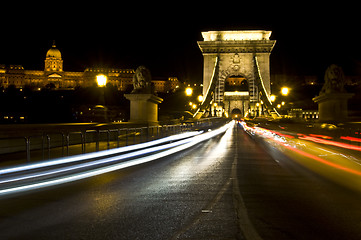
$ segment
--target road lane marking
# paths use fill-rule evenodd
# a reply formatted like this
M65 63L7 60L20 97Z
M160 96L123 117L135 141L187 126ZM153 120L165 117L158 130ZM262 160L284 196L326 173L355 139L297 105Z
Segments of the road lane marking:
M232 181L233 179L233 188L232 186L233 194L233 199L238 218L239 226L244 236L247 240L262 240L249 218L247 209L240 191L237 173L238 157L239 159L238 150L238 125L235 125L236 134L235 139L236 139L235 144L236 146L234 159L232 164L231 177Z

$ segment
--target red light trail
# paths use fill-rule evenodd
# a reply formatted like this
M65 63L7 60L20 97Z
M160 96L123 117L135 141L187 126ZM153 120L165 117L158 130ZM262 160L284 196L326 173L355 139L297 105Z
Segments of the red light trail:
M290 135L279 133L279 132L259 127L249 127L246 123L242 122L240 123L247 132L252 131L254 135L255 133L261 135L266 138L281 145L287 149L293 152L323 164L334 168L340 170L359 176L361 176L361 171L356 170L342 165L337 163L332 162L320 157L304 151L299 149L293 144L289 144L286 138L295 139L295 137ZM361 147L356 146L349 144L327 140L325 139L332 139L332 137L322 135L310 134L309 136L302 134L297 134L299 139L313 142L323 144L330 145L342 148L354 150L361 151Z

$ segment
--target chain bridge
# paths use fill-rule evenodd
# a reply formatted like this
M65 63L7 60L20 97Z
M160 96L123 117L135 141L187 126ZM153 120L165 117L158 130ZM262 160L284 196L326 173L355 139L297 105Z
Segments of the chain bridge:
M270 54L276 42L275 40L270 40L271 31L256 30L250 31L215 31L201 32L204 40L198 42L204 58L203 89L203 93L204 99L194 116L199 119L202 116L229 116L234 118L245 117L251 117L277 115L278 114L270 99L271 90L270 75Z

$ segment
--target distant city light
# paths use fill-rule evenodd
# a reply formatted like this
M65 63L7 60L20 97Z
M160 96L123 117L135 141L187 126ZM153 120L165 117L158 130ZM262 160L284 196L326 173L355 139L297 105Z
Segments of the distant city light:
M202 102L203 100L204 99L202 95L199 95L197 99L198 99L199 102Z
M101 74L99 75L97 75L96 78L97 83L99 87L103 87L106 86L107 81L107 77L105 75Z

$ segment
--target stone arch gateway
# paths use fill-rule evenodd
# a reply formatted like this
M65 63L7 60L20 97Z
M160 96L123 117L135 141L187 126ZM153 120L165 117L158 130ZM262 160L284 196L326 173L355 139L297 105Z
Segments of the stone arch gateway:
M215 107L217 111L222 111L226 116L230 116L232 109L237 108L241 110L243 116L251 115L256 116L272 111L274 109L269 98L271 92L270 75L270 55L276 41L269 39L272 31L256 30L250 31L216 31L202 32L203 41L197 41L202 52L204 60L203 77L203 94L204 98L199 113L209 112L213 113ZM236 84L244 84L237 88ZM246 85L249 89L244 89ZM260 96L264 96L262 100ZM270 111L263 111L267 109Z

